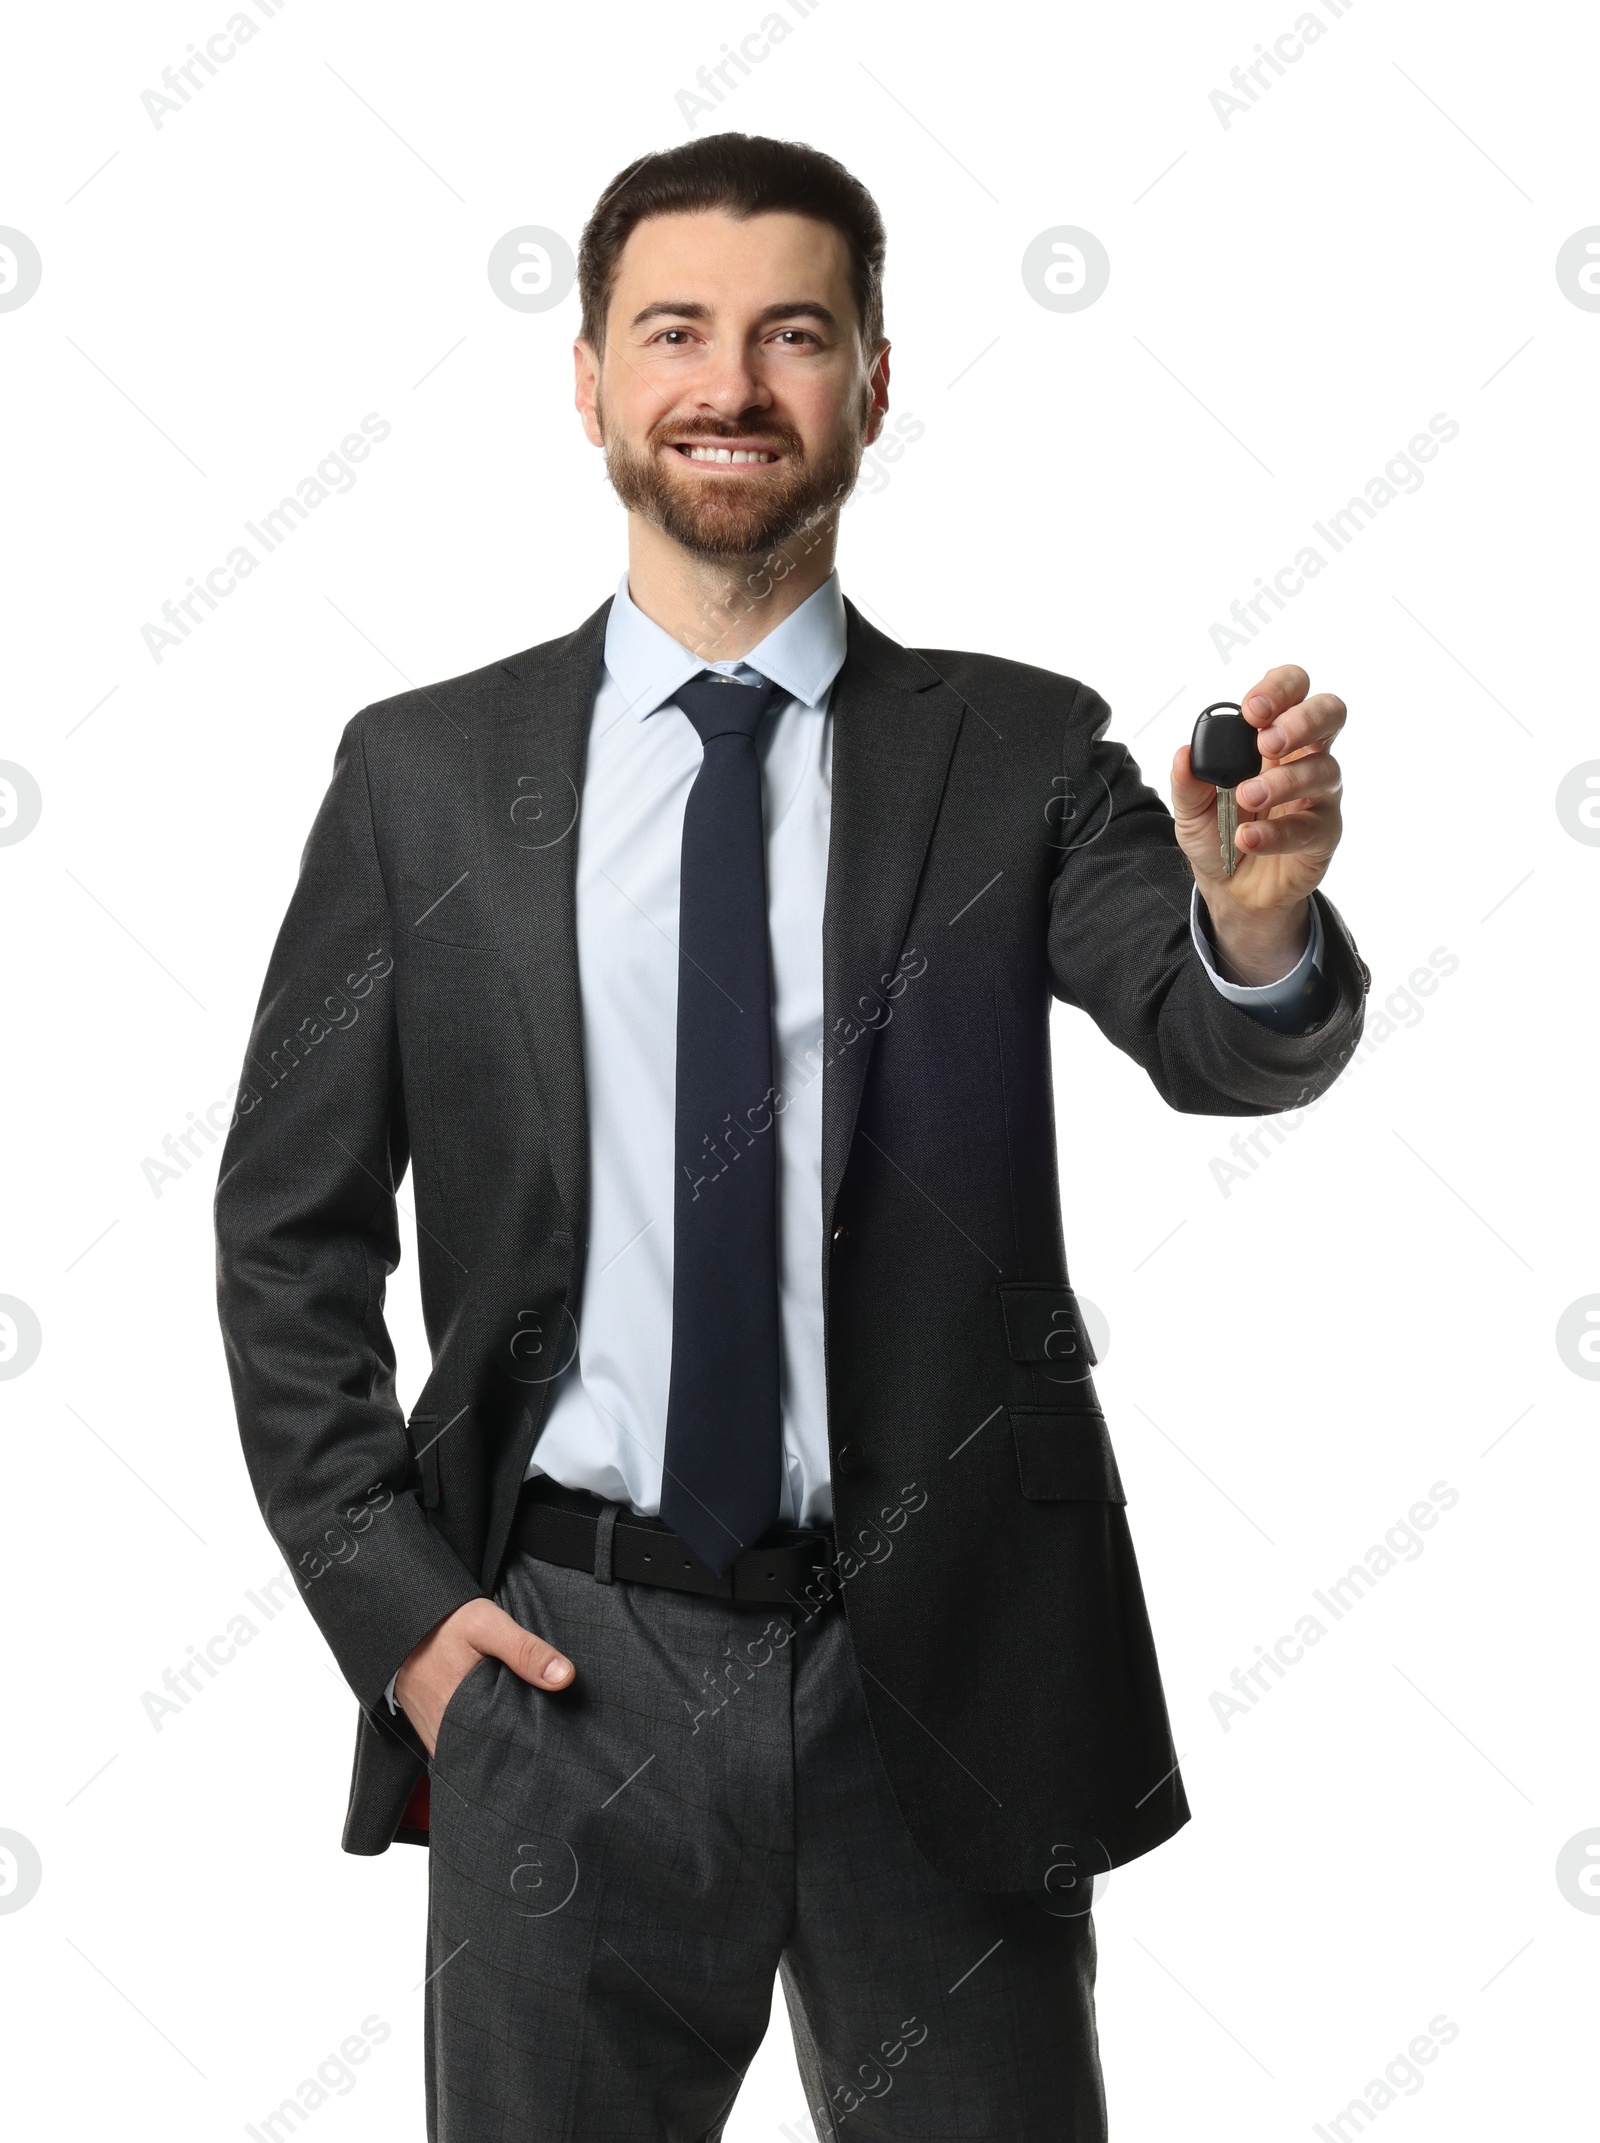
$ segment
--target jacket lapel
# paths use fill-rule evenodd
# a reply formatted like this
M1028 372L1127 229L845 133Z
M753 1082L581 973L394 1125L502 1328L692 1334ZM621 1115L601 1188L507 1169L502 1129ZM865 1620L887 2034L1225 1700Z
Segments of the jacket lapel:
M891 975L900 954L961 718L963 702L930 665L878 631L847 601L848 649L830 701L833 722L832 809L824 924L824 1050L822 1201L826 1232L851 1148L876 1030L861 1017L873 1018L873 993Z
M513 705L480 735L477 761L485 862L509 994L535 1074L546 1117L553 1172L576 1244L582 1246L587 1230L588 1183L587 1118L576 927L576 868L579 812L592 711L603 665L608 599L574 634L501 665L514 682Z

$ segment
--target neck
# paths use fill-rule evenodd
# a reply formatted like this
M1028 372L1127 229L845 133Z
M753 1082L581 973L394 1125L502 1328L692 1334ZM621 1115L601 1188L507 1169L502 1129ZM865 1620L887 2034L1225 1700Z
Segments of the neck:
M748 653L821 586L833 570L837 533L837 516L802 531L769 551L747 557L708 559L692 554L638 514L629 513L629 598L646 616L706 662L732 661Z

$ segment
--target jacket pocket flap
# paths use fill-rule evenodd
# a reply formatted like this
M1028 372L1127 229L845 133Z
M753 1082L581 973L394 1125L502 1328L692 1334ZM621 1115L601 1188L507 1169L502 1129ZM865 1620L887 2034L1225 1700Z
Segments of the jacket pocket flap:
M1008 1282L998 1286L1011 1360L1023 1363L1054 1363L1059 1375L1071 1380L1075 1372L1085 1377L1096 1359L1072 1288L1052 1282Z
M438 1508L441 1501L438 1449L441 1418L436 1412L417 1412L410 1416L406 1426L406 1438L413 1462L417 1469L423 1508Z
M1087 1500L1124 1504L1126 1500L1104 1415L1092 1403L1074 1408L1063 1404L1048 1408L1015 1407L1008 1409L1015 1440L1022 1494L1030 1500Z

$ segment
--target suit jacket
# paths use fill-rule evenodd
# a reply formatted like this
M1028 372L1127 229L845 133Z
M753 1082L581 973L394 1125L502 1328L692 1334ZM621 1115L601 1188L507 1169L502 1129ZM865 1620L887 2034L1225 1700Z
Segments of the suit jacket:
M1331 1009L1314 1033L1276 1033L1213 988L1189 940L1190 873L1166 809L1106 730L1109 708L1078 681L984 654L901 648L848 606L848 655L833 689L833 801L825 912L824 1224L829 1433L842 1592L876 1739L909 1831L932 1864L961 1885L993 1890L1049 1889L1065 1861L1125 1862L1188 1820L1120 1484L1066 1267L1048 1044L1052 997L1081 1006L1180 1111L1249 1116L1304 1103L1327 1088L1359 1038L1367 973L1337 912L1320 893ZM349 722L268 972L216 1192L220 1310L246 1458L266 1521L362 1707L344 1847L381 1853L397 1835L425 1755L382 1691L410 1648L459 1604L494 1591L520 1486L554 1383L574 1352L586 1238L588 1137L575 927L575 829L609 602L573 633L459 678L369 707ZM394 1195L410 1160L431 1373L409 1423L396 1400L383 1290L399 1254Z

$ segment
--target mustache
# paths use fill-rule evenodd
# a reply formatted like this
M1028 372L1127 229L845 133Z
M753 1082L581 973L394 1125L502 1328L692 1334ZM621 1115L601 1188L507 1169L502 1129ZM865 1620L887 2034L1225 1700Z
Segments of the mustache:
M757 424L742 423L732 420L710 420L689 427L683 419L669 418L659 421L649 432L646 443L649 447L670 446L690 440L735 440L755 434L765 443L796 460L804 458L804 444L798 432L791 426L780 421Z

